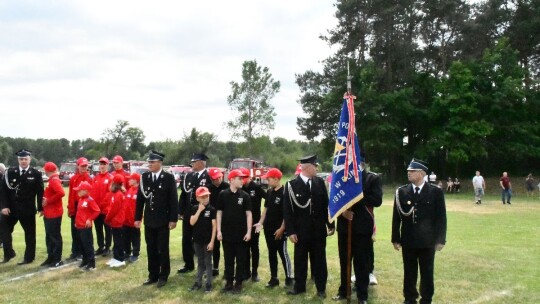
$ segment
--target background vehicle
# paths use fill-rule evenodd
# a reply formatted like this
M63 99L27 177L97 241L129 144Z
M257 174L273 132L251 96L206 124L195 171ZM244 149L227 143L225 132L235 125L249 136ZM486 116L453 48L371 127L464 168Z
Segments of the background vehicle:
M177 182L177 187L180 187L180 185L183 181L186 174L190 172L192 172L192 168L188 166L184 165L171 165L168 169L169 172L175 176L176 184Z
M237 158L232 160L229 165L227 172L227 176L231 170L242 168L247 168L250 172L250 176L255 182L261 186L266 189L268 186L268 182L266 179L262 179L262 176L268 171L268 167L266 167L262 161L257 160L249 158ZM224 179L227 179L226 175Z
M75 174L77 170L77 166L75 162L67 162L65 163L61 163L61 165L59 171L59 177L61 181L63 186L68 186L70 178Z

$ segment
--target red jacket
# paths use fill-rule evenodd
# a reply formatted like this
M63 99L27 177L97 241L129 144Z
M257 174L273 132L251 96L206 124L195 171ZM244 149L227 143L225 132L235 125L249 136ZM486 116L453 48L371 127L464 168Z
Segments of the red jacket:
M89 220L92 222L99 216L100 210L96 202L89 196L83 196L85 197L80 197L78 201L78 205L75 220L75 227L78 229L86 229L86 221Z
M50 176L47 188L45 189L43 197L46 198L46 204L43 208L43 214L45 218L57 218L63 216L63 210L62 199L65 195L65 193L60 180L57 174L53 174L55 175Z
M125 219L124 224L125 226L134 227L135 216L136 206L136 202L137 194L139 186L134 186L129 188L126 194L124 203Z
M81 182L86 181L92 184L92 179L88 173L80 174L82 173L76 173L75 175L71 177L69 183L68 206L67 205L68 212L68 216L71 217L75 216L76 204L75 206L76 203L79 199L77 192L78 191L73 190L73 188L77 187Z
M110 202L110 207L109 211L106 216L105 221L106 224L113 228L122 228L125 220L124 209L124 193L121 191L116 191L118 192L108 194L107 197Z
M93 186L91 196L96 202L100 208L102 214L107 214L110 207L108 203L105 199L106 195L110 190L110 185L112 182L112 175L107 172L105 173L100 173L95 176L93 182Z
M112 175L120 174L124 176L124 188L127 189L130 187L129 184L129 177L131 174L122 169L120 169L112 172Z

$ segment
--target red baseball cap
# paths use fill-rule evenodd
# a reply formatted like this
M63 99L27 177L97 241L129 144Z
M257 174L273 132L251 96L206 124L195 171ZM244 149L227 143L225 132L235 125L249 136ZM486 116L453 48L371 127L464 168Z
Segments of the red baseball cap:
M135 172L133 173L129 176L129 179L132 179L137 181L138 182L140 181L141 175L138 173Z
M77 165L80 166L87 166L89 162L87 161L89 160L84 157L80 157L77 161Z
M231 180L236 177L248 177L239 169L235 169L231 171L230 171L228 175L228 180Z
M211 179L214 180L219 179L217 178L223 177L223 174L219 168L216 167L212 167L208 169L208 173Z
M207 187L199 187L196 191L196 196L198 197L208 195L210 195L210 192Z
M118 155L117 155L113 157L112 162L118 162L123 163L123 159L122 156Z
M47 162L43 167L43 169L47 172L53 172L57 171L58 168L57 167L53 162Z
M281 179L282 177L282 173L279 169L275 168L270 168L267 173L262 176L262 178L266 179L271 178Z
M123 184L125 180L124 176L120 174L115 174L112 180L113 183Z
M78 187L72 188L76 191L85 190L87 191L91 191L92 189L92 185L86 181L84 181L80 183Z
M102 163L102 162L106 164L109 164L109 159L106 157L101 157L99 160L100 163Z

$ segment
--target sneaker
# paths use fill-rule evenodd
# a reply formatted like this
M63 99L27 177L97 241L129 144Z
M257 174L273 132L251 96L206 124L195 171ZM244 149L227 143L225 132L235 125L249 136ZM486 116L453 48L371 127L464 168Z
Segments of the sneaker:
M116 262L111 263L109 266L112 268L121 267L126 265L125 261L121 261L115 260Z
M378 285L378 282L376 276L372 273L370 273L369 276L369 285Z
M87 265L83 268L81 270L86 272L90 271L94 271L96 269L95 265L89 265L91 264Z
M63 261L59 261L54 263L49 264L49 268L56 268L61 266L65 264L64 263Z
M107 261L106 265L111 266L111 265L116 263L119 262L119 261L113 258L112 258L108 261Z
M507 204L511 205L511 202L509 201L508 200Z
M205 291L205 293L208 293L212 291L212 285L210 284L206 284Z
M196 282L195 282L192 287L191 287L187 290L192 291L196 291L200 289L202 287L200 283Z

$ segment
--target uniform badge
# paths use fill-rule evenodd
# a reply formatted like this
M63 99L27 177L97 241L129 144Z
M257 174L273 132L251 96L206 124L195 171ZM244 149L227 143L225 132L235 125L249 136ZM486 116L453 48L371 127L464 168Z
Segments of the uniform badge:
M243 201L243 198L239 198L238 201L238 205L242 205Z
M250 196L255 197L255 190L251 190L250 192Z
M206 179L202 179L200 182L200 186L205 186L206 184Z
M406 201L407 205L411 205L411 201L407 201L407 203Z
M81 206L83 207L87 207L88 203L86 202L87 201L83 202Z
M161 189L162 188L161 184L157 187Z
M274 204L275 202L275 204L279 204L281 200L281 198L280 197L276 197Z
M206 212L205 210L204 217L210 217L210 210L207 210Z
M108 184L109 180L107 179L105 179L104 182L104 184Z
M11 180L14 182L16 182L16 179Z

